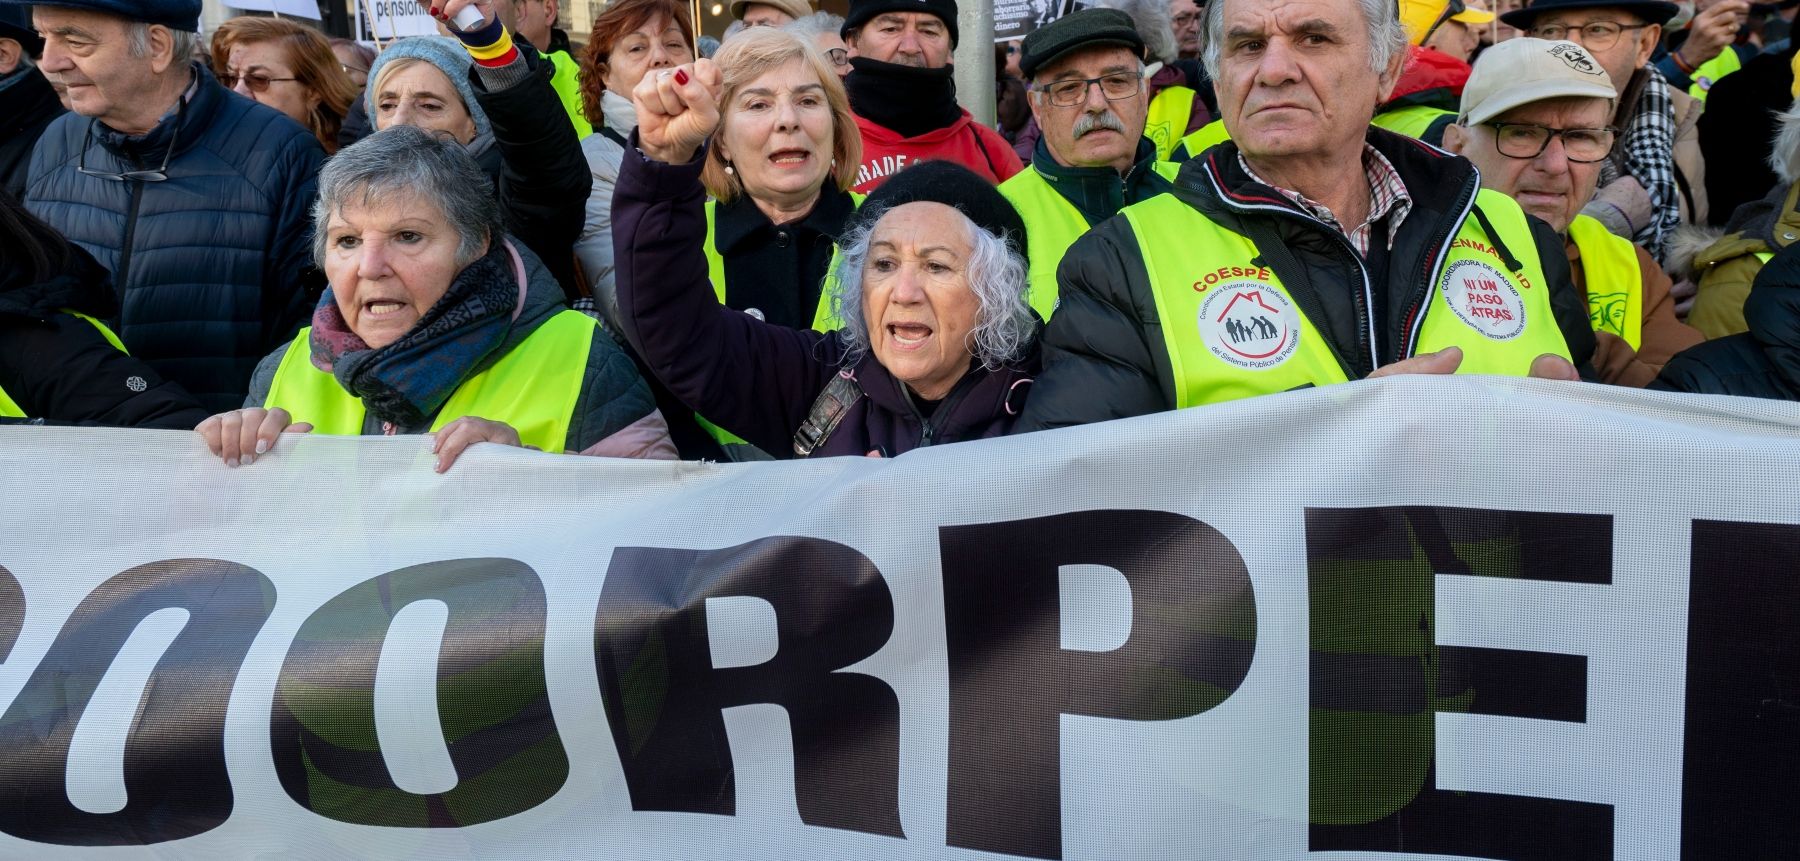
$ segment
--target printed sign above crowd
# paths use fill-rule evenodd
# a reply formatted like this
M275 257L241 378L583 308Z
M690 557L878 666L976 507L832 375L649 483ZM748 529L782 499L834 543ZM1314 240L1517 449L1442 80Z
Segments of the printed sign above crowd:
M192 433L0 427L0 857L51 860L290 858L975 859L1564 859L1600 861L1797 857L1800 852L1800 644L1799 405L1520 380L1413 377L1354 383L1062 431L924 449L899 457L750 464L613 461L477 445L443 475L420 437L288 437L252 466L225 468Z
M995 42L1004 42L1023 38L1032 32L1075 10L1090 5L1084 0L994 0Z

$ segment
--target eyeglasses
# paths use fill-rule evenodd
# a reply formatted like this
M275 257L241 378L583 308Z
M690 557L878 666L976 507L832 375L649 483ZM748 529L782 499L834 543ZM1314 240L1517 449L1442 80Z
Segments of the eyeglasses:
M91 146L93 126L96 121L89 121L78 160L77 171L83 175L116 182L132 181L149 182L160 182L168 179L167 172L184 116L187 100L179 99L175 121L161 166L156 170L136 170L114 173L90 169L85 166L85 157Z
M1132 97L1141 91L1142 75L1130 73L1113 73L1096 78L1063 80L1033 87L1040 92L1047 93L1051 104L1064 107L1080 105L1086 100L1089 87L1098 84L1104 97L1108 100L1119 100Z
M1646 23L1625 25L1614 22L1596 21L1575 27L1559 24L1551 24L1534 27L1528 33L1533 37L1554 41L1567 39L1575 41L1592 51L1601 51L1609 49L1617 42L1622 32L1646 28L1653 25Z
M1514 159L1532 159L1544 152L1553 136L1562 138L1565 156L1570 162L1591 163L1604 160L1611 151L1617 132L1614 128L1580 128L1562 129L1523 123L1490 122L1486 124L1495 129L1495 145L1500 154Z
M340 64L340 68L348 75L361 74L365 74L369 71L367 68L354 66L346 64ZM268 79L272 81L276 79Z
M272 83L286 81L298 81L297 77L287 77L283 78L271 77L259 72L251 72L240 75L227 72L218 76L220 81L227 89L235 89L238 81L242 80L251 93L265 93Z
M846 49L838 48L827 49L826 55L834 67L843 67L849 65L849 60Z

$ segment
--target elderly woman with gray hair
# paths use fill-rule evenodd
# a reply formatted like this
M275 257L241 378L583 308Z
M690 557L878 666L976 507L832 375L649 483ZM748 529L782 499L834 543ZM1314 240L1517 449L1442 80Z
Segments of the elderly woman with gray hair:
M974 173L948 162L924 162L901 171L868 198L840 243L841 258L827 286L836 331L824 332L778 326L718 302L701 248L707 234L702 170L708 161L703 146L720 122L721 76L708 60L645 78L635 92L639 123L613 198L619 308L630 343L657 377L690 408L764 451L795 456L896 455L921 446L1003 435L1011 429L1037 369L1038 322L1026 303L1025 226L1007 201ZM794 134L794 120L777 117L778 134Z
M273 448L283 431L349 435L435 434L436 470L447 470L466 447L482 441L601 456L674 458L674 450L648 389L631 361L592 318L562 306L562 290L538 257L505 233L503 212L482 170L457 142L408 125L395 125L341 151L322 169L314 211L314 259L330 282L308 328L258 365L245 408L209 417L196 428L211 450L229 465L248 464Z

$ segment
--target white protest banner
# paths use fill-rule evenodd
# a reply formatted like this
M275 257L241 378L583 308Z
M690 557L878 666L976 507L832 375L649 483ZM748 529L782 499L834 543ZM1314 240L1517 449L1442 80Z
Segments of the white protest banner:
M920 450L901 457L745 465L608 461L479 445L439 476L422 438L284 437L276 451L243 468L226 469L189 433L0 427L0 857L40 859L1187 859L1792 859L1800 848L1800 524L1800 405L1532 381L1407 377L1324 388L1064 431Z
M371 44L412 36L439 35L437 23L415 0L351 0L355 40Z
M315 20L321 20L321 14L316 0L232 0L228 5L232 8L245 11L260 11Z

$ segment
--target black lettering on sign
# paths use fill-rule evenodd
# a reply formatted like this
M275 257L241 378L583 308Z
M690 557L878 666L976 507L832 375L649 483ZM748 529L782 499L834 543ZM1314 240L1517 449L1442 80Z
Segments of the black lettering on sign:
M518 814L547 800L563 786L569 773L567 755L550 710L544 670L545 594L536 572L518 560L476 558L433 562L382 574L340 593L314 612L300 628L286 658L275 693L270 732L274 763L285 791L302 806L328 818L353 824L421 828L466 827ZM375 676L382 646L394 616L409 603L427 599L442 601L449 609L437 667L438 716L458 782L447 792L420 794L401 789L392 778L378 740L374 708Z
M111 578L83 599L0 722L0 831L23 839L72 846L146 845L192 837L218 827L232 814L234 796L225 761L223 730L229 696L247 649L275 605L275 587L260 572L231 562L201 559L177 559L137 566ZM123 773L128 800L123 809L109 813L84 812L69 801L65 784L71 739L94 692L124 644L146 616L171 607L187 609L191 617L155 665L125 745Z
M1488 648L1438 646L1435 635L1435 577L1439 575L1500 577L1592 584L1611 583L1613 525L1607 516L1428 507L1306 510L1311 656L1309 686L1310 851L1396 852L1471 856L1505 861L1613 859L1613 826L1611 805L1500 794L1439 790L1435 773L1435 716L1439 711L1582 722L1587 712L1586 657Z
M1206 712L1232 695L1244 680L1254 654L1256 622L1253 588L1242 556L1225 536L1206 524L1168 511L1100 510L1008 522L940 528L950 679L950 708L947 842L954 846L1040 858L1062 857L1060 717L1065 714L1142 721L1172 720ZM1060 567L1097 564L1120 571L1132 590L1132 620L1127 642L1109 653L1061 649Z
M1689 610L1681 858L1688 860L1800 858L1800 526L1706 521L1693 522Z
M899 704L894 690L875 676L839 671L872 655L888 641L894 622L893 599L878 569L857 550L830 541L797 537L771 537L716 551L623 547L615 549L604 583L596 623L595 650L609 724L625 772L633 809L734 815L736 798L732 757L721 711L734 706L770 703L784 707L792 730L798 812L806 824L903 837L898 810ZM705 599L736 596L760 597L774 607L778 633L778 654L762 665L714 669L707 629Z
M15 577L4 567L0 565L0 663L4 663L22 629L25 617L26 603L22 588Z

